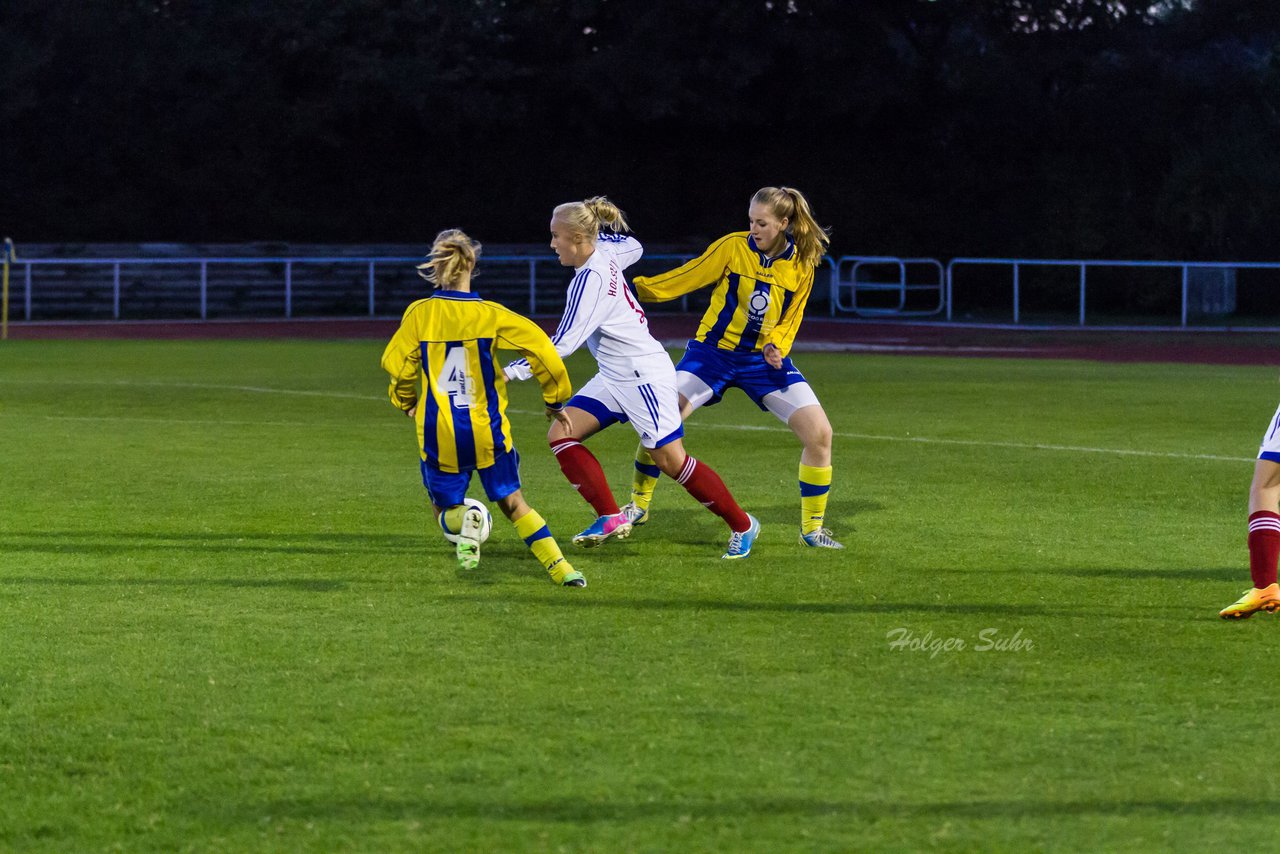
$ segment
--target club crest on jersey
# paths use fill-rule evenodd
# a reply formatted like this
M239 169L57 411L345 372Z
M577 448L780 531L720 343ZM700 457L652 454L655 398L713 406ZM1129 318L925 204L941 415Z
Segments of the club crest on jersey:
M769 293L766 291L758 291L753 292L748 302L748 316L751 321L757 322L762 320L769 307Z

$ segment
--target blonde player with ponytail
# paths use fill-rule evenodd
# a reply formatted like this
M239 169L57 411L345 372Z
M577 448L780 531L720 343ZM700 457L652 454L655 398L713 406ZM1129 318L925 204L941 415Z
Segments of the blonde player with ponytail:
M565 408L570 421L553 424L547 438L566 477L595 511L598 518L573 540L585 548L628 536L632 523L621 513L597 459L583 443L588 437L616 422L629 422L640 437L640 445L656 467L681 484L698 502L723 519L731 530L725 559L746 558L759 532L759 521L742 510L714 470L685 453L675 369L667 352L651 335L646 317L622 272L642 256L643 247L629 232L623 213L605 197L557 205L550 222L551 244L562 265L575 268L563 316L552 339L558 353L565 358L585 344L598 362L599 372L578 391ZM505 368L509 379L528 379L530 366L518 360Z
M495 356L498 348L522 352L540 384L549 418L568 425L563 409L572 392L568 371L546 334L533 322L471 291L471 277L482 247L455 228L439 233L419 273L436 287L434 294L410 304L380 363L390 377L390 402L416 421L422 476L437 517L450 531L457 531L456 555L463 570L478 566L483 517L481 510L463 503L473 472L477 472L487 497L497 504L556 584L568 587L586 587L585 579L565 558L543 519L523 498L519 473L519 456L512 442L504 378Z
M772 413L792 430L803 446L798 473L801 502L800 542L809 547L843 549L823 523L832 476L832 427L814 392L789 357L818 266L830 239L818 224L803 193L789 187L765 187L754 193L749 206L749 230L729 234L712 244L700 257L664 274L633 279L641 300L662 302L714 285L711 302L677 367L682 415L686 417L700 406L717 403L729 387L739 387L762 409ZM638 448L631 501L622 510L633 524L644 524L660 470L644 447Z

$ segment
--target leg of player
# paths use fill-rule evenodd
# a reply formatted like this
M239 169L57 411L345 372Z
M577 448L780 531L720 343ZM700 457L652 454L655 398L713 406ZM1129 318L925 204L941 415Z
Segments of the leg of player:
M1280 462L1269 459L1258 459L1255 465L1255 471L1249 494L1248 543L1251 576L1253 585L1239 600L1221 611L1220 616L1225 619L1245 619L1262 609L1272 614L1280 609L1280 587L1277 583L1277 564L1280 557Z
M574 545L593 548L611 538L623 539L630 533L631 524L620 511L598 459L582 442L602 428L601 422L592 414L573 405L565 409L574 425L571 433L559 422L553 422L548 432L548 440L563 473L570 483L596 512L597 518L591 525L573 538Z
M554 583L568 587L586 587L586 581L583 575L575 570L565 557L540 514L526 503L519 489L496 503L511 522L534 556L542 563Z
M635 526L643 525L648 521L650 504L659 479L661 475L661 471L650 452L642 444L638 442L635 458L633 479L630 501L620 509ZM682 392L679 396L679 404L682 422L704 401L699 401L695 406Z
M701 504L720 517L728 524L732 532L728 550L722 557L730 560L747 557L761 528L758 520L743 511L716 472L709 466L686 454L681 440L677 438L658 448L651 449L650 453L662 472L676 480Z
M481 540L484 518L480 510L465 503L442 508L432 505L436 512L438 522L444 522L441 527L456 533L455 553L461 568L465 570L475 570L479 565Z
M824 526L826 507L832 479L832 427L821 404L814 403L797 409L788 416L786 423L803 445L799 468L799 485L801 500L801 543L810 547L839 549L844 547L832 538L831 531Z

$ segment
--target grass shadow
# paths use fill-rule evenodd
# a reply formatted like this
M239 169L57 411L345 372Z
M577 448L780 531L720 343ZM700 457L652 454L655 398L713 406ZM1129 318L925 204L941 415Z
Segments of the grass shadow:
M506 601L553 607L619 609L643 611L684 611L769 612L803 614L897 614L920 613L938 615L1059 616L1064 610L1035 605L988 603L962 603L950 604L907 602L778 602L681 598L663 599L607 598L583 596L556 598L539 598L517 594ZM450 601L491 602L490 598L475 597L464 593L443 597Z
M348 582L322 579L238 579L234 578L196 579L126 577L120 578L94 578L74 577L66 578L31 576L0 577L0 585L61 586L73 587L82 586L175 587L203 587L285 589L306 592L333 592L347 589Z
M110 533L78 531L37 531L0 534L0 552L106 555L141 551L199 553L229 553L339 555L354 553L395 554L419 553L425 540L421 536L349 533L296 532L274 533L178 532L173 533L124 531Z
M781 796L758 796L710 800L679 798L650 801L612 801L592 798L507 801L449 799L345 798L287 799L243 806L230 815L215 806L212 810L220 821L257 822L263 815L295 820L337 820L346 824L411 818L594 824L605 822L627 822L758 818L832 818L861 821L936 819L940 817L974 820L1016 820L1098 816L1137 817L1141 816L1270 817L1280 808L1280 800L1262 798L1154 799L1079 799L1075 800L1021 799L912 802ZM200 805L199 812L209 812L209 805Z

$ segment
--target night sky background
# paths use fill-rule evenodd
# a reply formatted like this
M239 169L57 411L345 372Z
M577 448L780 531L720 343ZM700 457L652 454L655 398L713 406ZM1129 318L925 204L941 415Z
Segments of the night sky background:
M1280 259L1280 3L1236 0L1124 3L1087 0L722 0L574 0L570 2L337 0L147 0L6 0L0 32L0 155L5 176L0 230L22 242L243 241L425 243L442 227L461 226L486 243L542 243L553 205L601 193L616 199L646 243L696 246L745 224L749 196L761 185L785 184L804 189L833 238L833 253L1264 260Z

